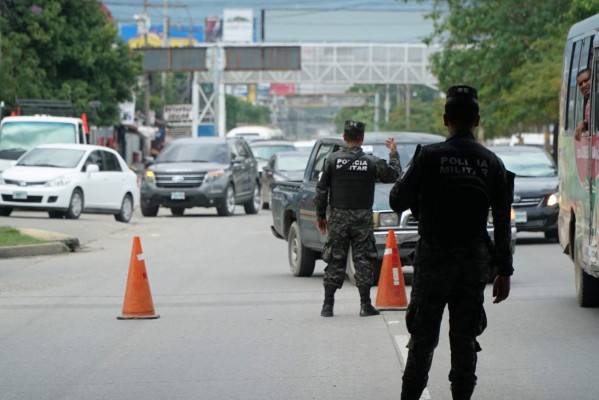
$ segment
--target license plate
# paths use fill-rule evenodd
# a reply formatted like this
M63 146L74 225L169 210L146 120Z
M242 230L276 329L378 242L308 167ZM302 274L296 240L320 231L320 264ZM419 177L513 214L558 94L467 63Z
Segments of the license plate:
M515 222L518 223L526 223L527 221L527 212L525 211L516 211L515 216Z
M174 200L184 200L185 198L185 192L171 192L171 199Z
M26 200L27 198L27 192L23 192L22 191L18 192L14 192L13 195L13 200Z

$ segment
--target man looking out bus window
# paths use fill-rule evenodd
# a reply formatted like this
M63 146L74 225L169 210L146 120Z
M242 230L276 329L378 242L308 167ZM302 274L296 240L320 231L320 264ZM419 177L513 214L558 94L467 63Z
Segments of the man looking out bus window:
M590 95L591 79L591 74L589 69L582 69L577 75L576 81L579 88L584 97L584 113L583 120L578 123L575 130L575 139L579 141L583 133L588 130L588 126L590 118L590 103L589 99Z

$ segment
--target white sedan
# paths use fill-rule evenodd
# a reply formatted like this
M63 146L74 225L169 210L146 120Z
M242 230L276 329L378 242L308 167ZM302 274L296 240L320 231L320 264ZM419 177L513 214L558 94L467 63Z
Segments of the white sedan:
M78 144L50 144L36 147L21 156L15 165L5 170L0 178L0 216L9 216L14 209L40 210L49 212L50 218L58 218L77 219L83 213L100 213L113 214L117 221L128 222L131 218L135 205L139 204L139 192L136 175L117 152L107 147Z

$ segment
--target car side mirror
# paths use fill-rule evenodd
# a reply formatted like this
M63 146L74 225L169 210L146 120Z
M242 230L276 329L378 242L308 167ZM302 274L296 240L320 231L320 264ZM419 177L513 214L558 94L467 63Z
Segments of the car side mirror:
M233 164L240 164L244 162L246 158L242 156L237 156L232 160Z
M96 164L88 164L86 167L85 171L88 173L97 172L99 171L99 166Z

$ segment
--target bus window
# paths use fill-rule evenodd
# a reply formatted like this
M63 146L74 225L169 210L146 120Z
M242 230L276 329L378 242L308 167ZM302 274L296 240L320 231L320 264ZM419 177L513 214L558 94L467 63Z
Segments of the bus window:
M576 97L579 92L577 85L576 78L579 69L580 53L581 41L577 41L573 46L572 59L571 57L572 62L570 68L569 84L568 95L568 100L566 105L567 109L567 113L566 130L574 130L576 125L575 120L575 105Z
M591 89L592 90L591 95L592 100L594 105L594 116L592 119L594 122L594 129L595 133L599 133L599 55L594 67L592 72L594 77Z

